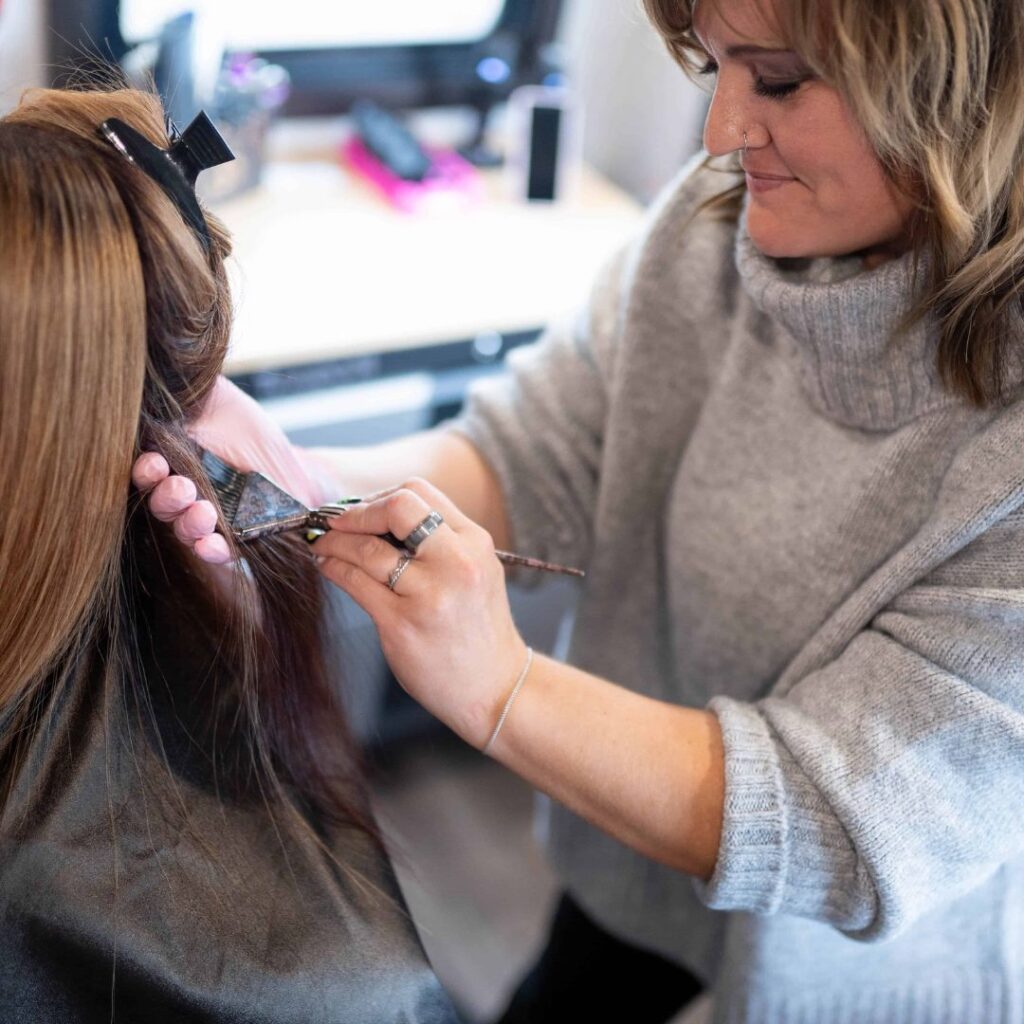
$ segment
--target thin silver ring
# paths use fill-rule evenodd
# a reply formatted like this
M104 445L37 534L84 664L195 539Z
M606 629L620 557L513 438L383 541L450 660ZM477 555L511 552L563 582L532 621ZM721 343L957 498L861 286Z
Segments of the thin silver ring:
M387 583L388 588L393 591L402 575L412 560L412 556L406 554L401 555L397 564L389 575Z
M432 509L429 513L401 542L410 555L415 555L418 549L425 539L431 535L444 522L443 515Z
M748 142L747 133L745 130L742 132L743 144L743 151L745 155L748 147Z

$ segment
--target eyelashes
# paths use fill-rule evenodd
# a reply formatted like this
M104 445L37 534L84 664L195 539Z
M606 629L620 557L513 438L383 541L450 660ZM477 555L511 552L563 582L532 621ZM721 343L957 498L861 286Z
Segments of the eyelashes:
M755 79L753 89L756 95L774 99L782 99L796 92L806 79L800 79L782 82L770 82L758 75ZM718 64L712 59L708 59L702 68L697 72L701 75L715 75L718 71Z
M766 97L779 99L790 95L796 92L802 83L800 80L782 83L770 83L760 78L755 79L754 90L757 95Z
M755 79L753 88L756 95L774 99L782 99L796 92L805 79L801 79L782 82L770 82L758 75ZM712 75L718 72L718 64L710 58L698 72L702 75Z

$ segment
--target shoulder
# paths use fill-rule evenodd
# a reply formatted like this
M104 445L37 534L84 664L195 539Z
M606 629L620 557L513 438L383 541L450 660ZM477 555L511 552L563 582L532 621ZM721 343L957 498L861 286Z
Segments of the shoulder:
M743 175L733 170L727 169L710 157L706 150L701 149L691 157L663 187L648 208L648 227L653 230L662 225L680 223L691 219L704 204L743 183ZM711 217L722 223L728 223L731 218Z
M712 328L722 325L735 312L741 289L735 255L739 210L719 207L713 202L743 182L741 175L709 165L707 152L701 151L686 163L649 206L642 228L621 262L624 305L634 319L649 323L674 324L679 327ZM702 330L693 335L698 344Z
M708 265L707 255L715 252L727 266L734 267L736 221L703 206L742 180L739 175L708 167L708 154L702 149L687 161L647 207L639 227L628 241L607 260L593 283L589 308L590 316L607 327L620 320L626 308L633 303L638 290L647 298L679 296L674 288L661 288L661 283L680 278L681 263Z
M691 284L695 272L701 278L724 275L735 280L735 248L739 214L738 203L723 206L714 202L743 182L740 175L710 164L708 154L702 150L693 156L661 191L649 206L642 229L633 248L633 275L637 282L678 280L679 274L684 273Z

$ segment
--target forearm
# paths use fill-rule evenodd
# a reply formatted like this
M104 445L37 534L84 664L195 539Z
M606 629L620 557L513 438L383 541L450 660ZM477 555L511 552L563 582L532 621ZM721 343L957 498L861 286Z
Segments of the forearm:
M606 832L649 857L704 880L710 878L717 859L723 815L724 789L724 754L720 729L714 714L655 701L548 658L538 655L492 750L493 756L535 786ZM488 709L492 725L500 708Z
M423 477L447 494L462 511L491 534L497 548L506 549L512 546L502 490L497 478L477 449L466 439L449 431L439 429L422 432L376 446L353 448L319 448L306 450L336 478L339 492L363 495L397 485L412 477Z

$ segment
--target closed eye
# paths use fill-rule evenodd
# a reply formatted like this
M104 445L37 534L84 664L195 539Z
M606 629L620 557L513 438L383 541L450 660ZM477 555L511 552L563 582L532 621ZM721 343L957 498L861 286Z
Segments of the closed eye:
M780 82L770 81L757 76L754 86L754 90L757 95L772 98L780 98L793 94L802 84L801 80Z
M769 98L780 99L790 95L795 92L806 79L788 80L783 81L769 80L756 75L753 86L755 94ZM697 72L701 75L714 75L719 71L718 64L713 59L709 59Z

